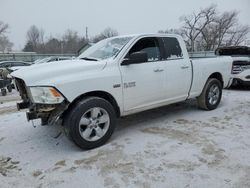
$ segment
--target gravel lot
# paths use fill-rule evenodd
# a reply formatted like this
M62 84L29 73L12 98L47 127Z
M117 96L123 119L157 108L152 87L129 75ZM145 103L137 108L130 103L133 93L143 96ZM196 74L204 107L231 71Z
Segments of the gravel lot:
M115 188L124 187L176 187L184 188L193 187L211 187L216 188L231 187L240 188L250 186L250 90L224 90L222 102L218 109L211 111L204 111L197 109L195 101L189 101L152 110L124 118L119 120L117 128L112 138L105 146L88 151L82 151L77 147L62 134L60 126L40 126L38 121L32 123L26 121L25 112L17 112L14 107L15 103L19 98L14 94L6 98L0 96L0 187L82 187L86 188L101 187Z

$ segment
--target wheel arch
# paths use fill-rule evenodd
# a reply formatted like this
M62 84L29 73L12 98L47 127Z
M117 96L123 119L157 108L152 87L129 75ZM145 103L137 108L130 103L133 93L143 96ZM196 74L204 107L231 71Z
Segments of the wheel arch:
M120 117L120 109L118 104L114 97L109 93L105 91L98 90L96 91L92 91L82 94L77 97L70 103L68 107L62 115L63 116L64 116L74 107L77 102L85 98L90 97L98 97L102 98L106 100L114 107L116 114L117 117Z
M215 72L211 74L208 78L208 79L213 78L214 78L220 81L222 85L222 89L224 87L224 83L223 79L222 74L218 72Z

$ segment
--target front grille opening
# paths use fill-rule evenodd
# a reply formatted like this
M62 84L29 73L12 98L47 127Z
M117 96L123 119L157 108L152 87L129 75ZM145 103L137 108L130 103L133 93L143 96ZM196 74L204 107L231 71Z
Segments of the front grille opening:
M245 70L250 69L250 62L248 61L234 61L233 63L232 70L232 74L238 74Z

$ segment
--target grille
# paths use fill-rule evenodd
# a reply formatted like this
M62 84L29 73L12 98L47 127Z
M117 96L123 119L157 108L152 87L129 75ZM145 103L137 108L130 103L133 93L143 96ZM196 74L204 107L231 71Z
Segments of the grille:
M232 74L238 74L245 70L250 69L250 62L244 61L234 61L233 63L232 70Z

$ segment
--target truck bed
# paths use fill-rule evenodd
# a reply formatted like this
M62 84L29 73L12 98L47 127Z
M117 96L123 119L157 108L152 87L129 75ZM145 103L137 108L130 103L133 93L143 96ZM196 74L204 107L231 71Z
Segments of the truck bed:
M190 98L198 96L202 91L201 85L205 85L206 80L203 79L204 77L207 78L209 77L211 72L218 73L222 74L224 76L223 79L223 83L224 81L223 87L226 88L230 83L231 73L231 69L233 60L231 57L221 56L214 56L212 57L201 57L191 58L192 65L193 71L193 82L191 87L189 96Z

